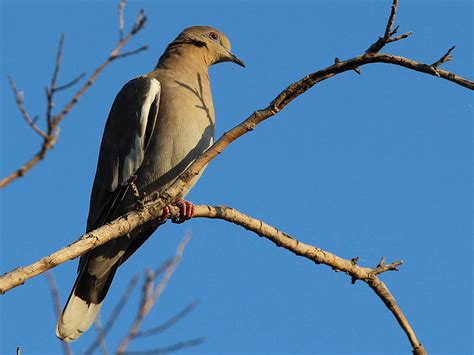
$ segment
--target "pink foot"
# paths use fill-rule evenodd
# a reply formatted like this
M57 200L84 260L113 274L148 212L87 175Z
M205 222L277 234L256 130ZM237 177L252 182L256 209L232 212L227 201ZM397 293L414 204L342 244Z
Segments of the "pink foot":
M163 224L167 221L170 211L170 210L168 206L165 206L162 211L162 215L159 218L161 224Z
M194 216L194 204L188 201L184 200L180 200L174 205L180 208L180 216L171 220L173 221L171 222L179 224L184 222L190 219Z

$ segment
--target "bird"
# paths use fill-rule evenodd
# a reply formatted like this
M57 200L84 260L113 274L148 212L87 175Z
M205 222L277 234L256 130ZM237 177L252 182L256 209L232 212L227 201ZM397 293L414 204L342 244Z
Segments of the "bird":
M213 143L215 130L215 116L208 71L209 66L223 62L232 62L245 68L244 62L231 52L231 43L223 32L208 26L194 26L185 29L167 46L153 71L128 81L118 93L111 107L105 126L100 147L96 173L92 187L86 231L91 231L125 214L136 206L138 197L165 191L185 169ZM56 327L56 337L67 342L75 341L90 327L98 314L118 268L125 261L143 244L166 219L169 210L165 208L161 220L149 222L126 235L110 241L88 252L80 258L77 278ZM173 222L182 222L192 217L194 207L190 202L182 200L177 203L181 212L180 217Z

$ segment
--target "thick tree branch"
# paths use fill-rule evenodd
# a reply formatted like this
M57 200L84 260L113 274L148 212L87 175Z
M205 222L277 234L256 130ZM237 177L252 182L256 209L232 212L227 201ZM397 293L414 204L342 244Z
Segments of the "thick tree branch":
M75 105L83 95L95 81L105 68L115 60L131 55L136 54L147 49L147 46L143 46L135 50L123 53L121 53L122 48L143 28L147 19L142 10L139 14L135 23L128 34L124 38L123 33L123 8L125 5L125 1L121 1L120 5L119 16L122 18L119 23L120 38L115 47L105 60L92 74L66 105L62 109L56 116L53 112L54 104L54 94L59 91L69 88L78 83L84 74L66 84L57 87L57 81L61 66L64 43L64 35L61 35L54 68L50 84L46 89L46 102L47 106L45 118L47 127L46 131L41 130L29 116L23 103L23 97L16 88L11 77L9 79L16 101L22 115L33 130L40 135L43 139L39 152L19 168L7 176L0 180L0 188L4 187L16 179L23 176L34 166L40 161L44 159L48 151L55 145L59 132L59 124Z
M413 348L417 350L416 354L423 354L423 347L418 341L406 318L386 286L377 276L387 271L397 270L402 261L398 261L387 264L382 260L376 267L372 268L359 266L354 259L348 260L316 247L301 242L276 228L261 221L248 216L234 209L222 206L195 206L195 217L222 219L240 226L270 240L275 244L288 250L299 256L306 258L318 264L324 264L336 271L343 272L350 276L352 281L361 280L368 284L385 304L395 317L400 325L407 335ZM44 267L50 268L57 264L64 262L64 255L69 260L82 254L84 239L82 238L74 243L28 267L17 269L5 275L0 278L0 292L4 292L11 288L8 283L29 279L32 273L36 273ZM179 214L179 208L171 207L169 219ZM104 239L100 238L96 241L102 243Z
M376 276L387 271L398 271L397 267L401 265L404 261L397 261L387 264L383 258L375 268L371 268L359 266L356 261L342 258L327 251L301 242L276 228L261 221L248 216L234 209L223 206L196 206L195 215L197 217L213 218L222 219L240 226L270 240L276 245L292 252L296 255L301 256L318 264L324 264L336 271L344 272L351 277L353 283L358 280L364 281L378 296L392 313L406 334L412 346L414 354L424 354L426 353L421 343L418 341L414 332L387 286ZM179 211L175 210L172 212L179 215Z

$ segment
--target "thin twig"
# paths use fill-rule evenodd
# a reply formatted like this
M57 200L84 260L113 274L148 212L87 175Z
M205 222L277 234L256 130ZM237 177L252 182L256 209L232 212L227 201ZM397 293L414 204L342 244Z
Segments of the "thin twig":
M154 280L169 268L172 263L174 262L174 258L170 258L166 260L159 266L153 271L154 279Z
M205 342L205 338L203 337L193 339L176 343L165 347L148 350L140 351L128 351L124 354L131 355L163 355L178 351L199 345Z
M86 73L84 72L79 75L79 76L72 80L70 82L60 86L57 86L51 90L54 92L57 92L65 90L73 86L79 82L80 80L86 76Z
M195 301L188 305L175 315L156 327L142 331L138 331L135 337L145 337L161 333L165 331L173 326L178 322L189 314L193 310L197 307L199 301Z
M139 275L135 275L130 281L127 287L119 301L118 301L111 314L104 326L103 325L102 334L103 338L105 338L112 328L121 312L124 308L128 301L130 296L135 288L139 279ZM100 344L100 337L98 337L89 347L85 352L85 354L92 354Z
M121 0L118 6L118 11L119 29L119 41L121 41L123 39L124 35L124 20L123 15L124 9L126 5L126 0Z
M16 103L22 115L30 127L38 134L43 138L47 138L47 134L42 130L35 124L37 118L33 119L32 120L26 109L24 105L24 99L23 94L18 91L11 76L8 76L9 82L11 87L14 94Z
M457 47L455 46L450 47L448 50L442 57L432 64L431 63L431 67L436 68L448 61L452 60L453 59L453 55L452 57L451 52Z
M148 49L148 46L146 45L143 46L134 50L129 51L124 53L115 55L112 59L113 60L114 60L137 54L142 51L144 51Z
M58 77L60 68L62 61L62 55L64 47L64 39L65 37L63 32L60 37L53 74L51 80L49 87L45 87L47 108L46 112L47 132L49 137L54 128L52 120L53 120L53 115L52 111L54 107L54 103L53 99L55 91L54 91Z
M53 304L53 308L55 313L56 319L56 320L59 319L61 312L61 303L59 294L56 282L54 277L52 273L48 271L45 275L47 279L49 288L51 293ZM69 343L63 342L61 342L62 349L64 354L67 355L72 355L72 350Z
M398 41L406 38L413 34L413 33L414 32L411 31L407 32L398 36L389 38L387 39L386 43L390 43Z
M155 277L153 270L147 270L146 279L144 285L142 296L142 302L134 322L131 326L127 335L121 342L117 351L117 354L123 354L131 341L135 338L143 321L157 301L163 292L175 270L181 261L184 250L191 237L187 232L178 246L175 255L171 264L166 269L162 280L157 287L153 289L153 281Z
M400 36L391 39L392 36L398 32L399 26L392 30L396 15L398 7L398 0L393 0L391 10L386 26L383 36L378 38L366 51L366 53L377 53L388 43L400 40L407 37L412 34L410 31Z
M108 355L108 348L105 339L105 334L104 329L102 326L100 312L94 321L94 325L97 333L98 339L98 343L101 350L102 355Z

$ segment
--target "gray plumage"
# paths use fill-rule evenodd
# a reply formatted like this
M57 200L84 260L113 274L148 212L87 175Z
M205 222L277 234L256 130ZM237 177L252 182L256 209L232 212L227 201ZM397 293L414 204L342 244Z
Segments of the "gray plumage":
M228 61L244 66L240 60L230 52L230 43L222 32L207 26L195 26L184 30L168 47L160 59L154 71L126 83L116 97L108 117L101 143L96 174L92 189L87 227L87 231L91 231L129 211L135 204L136 200L130 188L129 182L133 178L140 193L165 190L193 161L214 142L214 110L208 75L208 67L213 64ZM81 257L76 281L56 328L56 336L65 341L73 341L89 328L95 319L110 286L118 267L136 251L157 228L157 223L148 223L128 235L113 240L89 252Z

